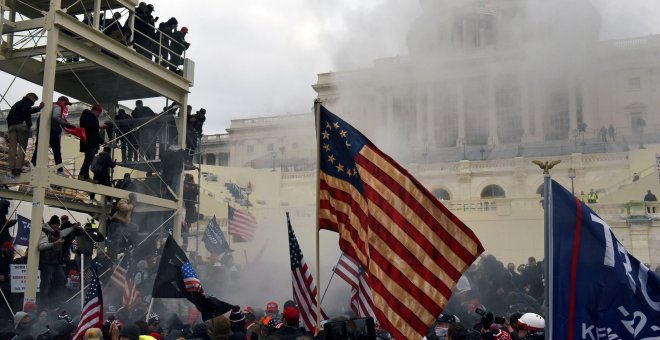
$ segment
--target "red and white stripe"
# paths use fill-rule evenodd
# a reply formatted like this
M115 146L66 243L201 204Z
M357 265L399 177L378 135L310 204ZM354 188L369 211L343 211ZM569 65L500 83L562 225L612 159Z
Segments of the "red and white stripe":
M122 303L125 308L131 306L140 300L141 294L137 288L132 280L127 280L124 286L124 290L122 298Z
M354 289L359 286L359 264L354 260L347 256L342 254L335 268L335 274L336 274L350 285Z
M379 323L397 339L422 338L445 306L457 281L472 262L483 252L483 248L475 234L402 167L372 144L366 143L354 158L361 184L360 190L348 182L330 173L320 172L320 202L319 219L322 228L338 232L340 236L340 249L365 267L374 305L374 311Z
M317 293L317 287L310 270L304 260L303 260L300 267L292 269L292 280L294 300L296 302L300 312L300 316L307 330L312 331L316 329L317 313L317 305L316 301ZM321 309L321 320L325 320L329 318L327 316Z
M186 290L190 292L200 292L202 289L202 285L200 280L196 278L184 278L184 282Z
M246 241L252 241L257 228L257 222L255 217L248 212L244 212L234 209L228 221L228 231L230 235L238 236L239 237Z
M104 322L102 312L102 304L99 303L98 297L88 302L86 305L85 305L81 314L81 318L78 326L76 334L74 335L74 339L83 339L85 333L88 329L93 328L101 328Z
M342 254L335 269L336 274L351 286L351 307L355 314L361 317L366 317L370 316L375 318L373 303L369 286L367 281L368 273L361 271L360 265L354 260L347 256Z

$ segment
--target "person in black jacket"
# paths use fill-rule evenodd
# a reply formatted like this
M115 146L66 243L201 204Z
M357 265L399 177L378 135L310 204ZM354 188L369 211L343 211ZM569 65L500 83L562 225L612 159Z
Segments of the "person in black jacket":
M151 122L145 125L148 120L145 118L152 118L157 115L151 108L143 104L142 100L136 100L136 106L132 113L134 119L144 118L133 123L136 125L131 128L145 124L139 130L134 133L138 136L139 150L139 155L140 159L153 160L155 157L157 144L155 140L156 138L156 132L154 127L155 123Z
M25 151L27 147L28 140L32 123L31 114L39 112L44 106L43 101L36 108L34 105L38 98L36 94L32 93L28 93L19 101L12 106L7 116L9 148L8 155L8 168L11 169L11 175L15 176L21 173L25 156Z
M185 40L185 37L188 32L188 27L182 27L180 31L174 31L170 45L170 49L172 52L170 56L170 60L171 64L169 67L171 71L178 72L178 68L176 66L183 64L183 52L187 50L190 46L190 43Z
M99 130L107 127L106 124L99 124L98 118L103 111L103 108L99 105L94 105L91 110L86 109L81 113L80 120L80 127L85 129L86 137L86 141L80 140L80 152L84 152L84 160L80 170L79 179L81 180L90 181L89 168L94 158L98 152L101 140Z
M176 18L172 17L168 21L160 23L158 27L159 38L158 40L161 44L160 53L162 57L161 65L167 67L167 63L165 61L169 61L169 51L171 42L171 38L176 30L178 25L178 22Z
M175 193L177 192L186 157L186 150L182 149L180 146L175 144L176 145L170 145L161 158L161 171L163 180Z
M134 118L130 114L126 113L124 109L119 109L115 117L117 124L118 135L123 136L119 138L121 144L120 148L121 152L121 158L123 162L128 162L137 161L137 140L135 135L131 131L131 124L127 120Z
M116 160L112 160L111 155L110 156L111 148L107 146L95 157L98 157L98 165L92 169L94 176L94 181L99 184L107 186L111 186L111 169L115 168L116 164ZM92 199L94 198L93 194L89 194Z
M61 146L61 135L64 128L75 128L75 126L67 121L68 110L68 106L72 105L67 96L60 96L57 101L53 105L51 113L51 124L49 134L49 145L52 151L57 170L58 175L64 176L64 171L62 163ZM37 153L39 142L38 137L35 144L35 150L32 155L31 163L36 166L37 158ZM39 118L37 121L37 128L39 124Z
M10 233L9 229L14 226L18 221L14 219L10 220L7 220L6 216L9 212L10 202L4 199L0 201L0 243L9 242L13 242L13 238Z

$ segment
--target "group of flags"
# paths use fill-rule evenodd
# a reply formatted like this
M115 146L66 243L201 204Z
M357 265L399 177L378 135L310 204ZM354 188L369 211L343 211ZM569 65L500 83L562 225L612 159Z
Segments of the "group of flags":
M484 250L474 233L444 206L401 166L377 148L357 130L321 106L319 139L321 143L319 227L339 233L342 253L334 272L351 286L350 305L358 316L374 318L396 338L422 338L444 308L462 274ZM660 278L628 253L612 232L610 227L587 206L557 183L552 181L550 193L545 196L550 201L552 240L551 275L547 281L550 285L551 337L559 339L588 338L656 338L660 336L660 325L655 324L660 314ZM228 311L232 305L205 297L201 281L182 249L170 235L165 243L152 294L153 298L187 298L199 308L219 313ZM326 320L327 316L317 303L318 289L311 271L305 260L287 214L287 223L293 295L305 327L316 331L318 319ZM103 304L98 277L93 269L86 294L83 312L76 334L76 340L86 329L102 325ZM134 291L131 253L126 253L110 280L124 290L124 305L130 305L140 295ZM245 239L253 238L256 221L251 215L229 208L229 230ZM230 250L214 216L205 232L204 241L209 251L222 252Z

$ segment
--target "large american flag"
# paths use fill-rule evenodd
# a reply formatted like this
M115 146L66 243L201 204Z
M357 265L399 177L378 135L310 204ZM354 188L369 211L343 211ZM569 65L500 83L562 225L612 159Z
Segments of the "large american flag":
M301 317L307 330L313 331L316 329L317 315L317 287L314 281L311 271L304 260L302 252L291 225L290 221L287 221L288 226L289 246L292 275L293 297L299 309ZM321 309L321 320L326 320L327 316Z
M422 338L446 305L452 290L463 273L483 251L483 247L473 232L444 206L410 174L390 157L382 152L357 130L321 106L320 111L320 189L319 216L321 228L338 232L340 249L363 266L368 274L368 283L371 290L376 316L381 325L397 339Z
M368 285L368 275L358 262L352 259L346 255L342 254L334 270L336 274L351 286L351 297L350 301L353 312L360 317L371 317L375 318L374 307L370 289Z
M228 231L229 235L234 235L245 241L252 241L254 238L254 236L257 226L256 218L248 212L244 212L233 208L234 207L228 206Z
M87 286L84 303L85 303L82 311L80 320L75 333L74 339L82 339L86 331L91 328L102 328L104 322L103 303L101 287L97 273L95 268L92 268L89 286Z
M133 263L131 253L127 252L115 269L111 277L111 282L118 287L123 290L122 301L123 306L127 307L132 305L140 299L140 293L135 285L134 279L135 277L135 267Z

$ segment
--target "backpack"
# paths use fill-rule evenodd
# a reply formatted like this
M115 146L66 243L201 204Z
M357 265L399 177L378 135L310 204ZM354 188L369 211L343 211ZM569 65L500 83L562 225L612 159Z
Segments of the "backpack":
M99 154L95 156L90 166L90 170L95 174L99 174L103 172L102 161L101 157L103 156L100 154Z

